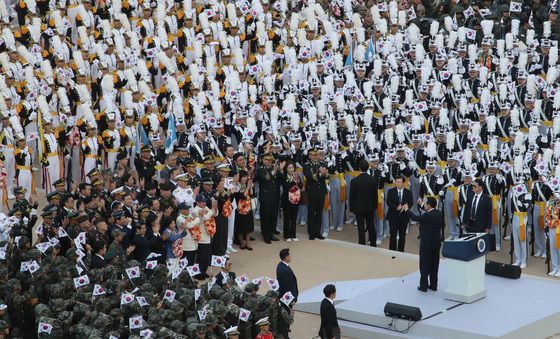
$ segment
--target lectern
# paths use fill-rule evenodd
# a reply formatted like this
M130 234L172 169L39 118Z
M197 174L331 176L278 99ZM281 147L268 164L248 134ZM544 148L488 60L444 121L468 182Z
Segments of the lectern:
M444 262L447 267L448 279L448 286L444 293L446 299L467 303L471 303L486 296L485 279L485 256L490 247L490 236L486 233L468 233L461 238L445 241L442 250L442 255L448 259Z

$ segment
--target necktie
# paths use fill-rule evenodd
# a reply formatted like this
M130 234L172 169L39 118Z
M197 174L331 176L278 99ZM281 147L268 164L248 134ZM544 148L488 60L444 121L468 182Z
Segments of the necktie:
M476 194L475 197L473 201L473 204L471 210L470 219L473 220L475 219L476 213L477 204L478 200L478 196Z

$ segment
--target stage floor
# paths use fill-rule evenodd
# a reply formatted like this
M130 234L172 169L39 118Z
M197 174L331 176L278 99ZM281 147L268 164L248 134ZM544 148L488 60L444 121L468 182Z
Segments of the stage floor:
M524 275L520 279L514 280L485 275L487 297L470 304L465 304L444 299L444 292L447 286L447 274L444 259L440 266L438 292L429 291L425 293L418 291L419 271L399 278L385 279L360 280L349 282L337 282L337 293L342 300L336 306L342 332L346 337L363 338L450 338L456 339L471 338L545 338L560 332L560 283L547 279ZM420 307L424 319L414 324L404 320L396 320L393 324L397 330L403 331L412 325L406 334L387 329L391 319L384 315L383 309L386 302ZM317 290L326 284L322 284L300 294L297 309L306 312L317 313L322 296Z

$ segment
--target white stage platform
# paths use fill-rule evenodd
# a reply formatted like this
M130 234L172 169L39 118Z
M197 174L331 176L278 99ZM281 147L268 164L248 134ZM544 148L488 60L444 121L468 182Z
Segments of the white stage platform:
M544 338L560 332L560 283L550 279L523 275L519 280L513 280L486 275L487 297L470 304L464 304L444 299L444 291L447 286L447 275L444 260L440 266L438 292L429 291L425 293L418 291L419 271L400 278L361 280L350 282L335 282L339 299L345 300L338 303L336 307L342 333L345 337L360 338L450 338L457 339L486 338L531 339ZM383 309L386 302L390 302L418 307L422 310L423 319L412 326L406 334L389 330L387 325L393 320L384 315ZM318 314L323 288L327 282L300 294L296 310ZM409 322L404 320L396 320L393 325L397 330L402 331L407 329Z

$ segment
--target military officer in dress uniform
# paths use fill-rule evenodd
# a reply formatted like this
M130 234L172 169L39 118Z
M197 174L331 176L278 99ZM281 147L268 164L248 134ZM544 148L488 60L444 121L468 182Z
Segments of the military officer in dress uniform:
M178 203L182 203L182 202L186 203L191 206L194 204L193 188L189 187L188 180L188 174L184 173L186 174L181 174L176 177L177 182L179 186L173 191L173 195Z
M279 240L274 234L278 217L280 198L281 176L273 155L269 153L262 156L262 165L257 169L256 178L259 184L259 196L261 223L261 227L265 243L269 244L273 241L277 241Z
M14 151L14 155L16 166L16 179L17 185L22 187L26 189L25 195L25 199L29 199L29 198L34 190L32 169L33 155L31 147L26 146L26 142L25 135L19 134L17 137L16 148Z
M43 123L43 131L44 133L43 138L44 142L43 147L43 159L44 180L45 178L44 186L47 194L51 192L54 188L53 183L60 179L62 171L60 154L59 153L59 144L56 136L53 130L52 122L50 120Z
M207 135L206 136L206 131L196 124L193 128L193 133L195 134L195 138L194 142L190 144L189 153L197 164L197 168L202 168L202 165L207 156L214 154L214 153L210 144L206 139Z
M122 145L121 142L121 135L119 131L115 126L115 113L107 113L106 117L107 121L107 129L102 133L102 137L103 145L105 153L105 167L108 169L114 170L116 165L117 155Z
M534 255L536 257L546 258L545 226L545 216L546 204L553 195L551 187L546 183L544 178L548 176L548 172L541 172L537 181L533 181L532 186L530 191L532 195L532 215L534 238L534 244L535 248Z
M196 173L196 163L191 159L187 159L185 162L184 167L186 170L186 175L188 184L192 190L194 190L199 187L200 187L201 183L202 180L200 175Z
M331 222L331 229L335 229L339 232L343 230L344 222L344 214L346 199L346 188L347 184L345 180L344 174L346 167L345 161L346 155L346 147L340 146L338 152L331 156L328 163L329 167L330 180L329 181L329 195Z
M92 170L98 168L100 154L101 150L99 147L99 142L96 131L96 125L89 125L85 128L87 128L86 136L82 142L81 146L83 154L83 170L82 168L83 178L87 183L91 182L89 178L85 177L85 174L89 173Z
M151 154L151 150L149 145L142 146L140 155L137 155L135 159L135 167L138 173L138 178L146 182L152 180L156 173L156 169L155 168L156 164Z
M308 151L309 159L310 161L304 165L303 171L306 182L306 189L308 196L308 215L307 220L309 239L313 240L316 238L323 240L324 238L321 233L322 217L322 213L326 195L327 195L327 186L326 181L329 175L327 165L319 162L320 156L318 151L315 147Z
M512 241L514 241L514 248L515 260L513 265L525 268L527 264L527 240L526 242L527 234L527 212L529 208L531 200L531 195L527 190L524 177L520 177L513 189L513 193L511 197L512 210L513 214L512 219Z
M384 174L380 167L380 161L378 153L368 154L368 160L370 167L368 174L372 176L376 180L377 186L377 200L378 204L376 210L375 219L374 219L376 230L377 239L376 240L376 245L381 245L383 238L383 222L384 218L383 203L384 198L383 191L385 181Z
M458 188L461 182L461 172L457 166L459 159L460 153L455 153L449 158L447 167L444 169L443 176L445 182L446 182L443 208L449 233L449 240L456 239L459 235L459 220L458 197L459 193Z
M499 169L499 165L498 161L492 159L488 165L488 173L483 178L484 187L483 185L484 192L490 196L492 201L492 225L491 234L494 234L496 238L496 251L501 251L501 240L500 223L502 208L502 196L506 187L505 179L498 173Z

